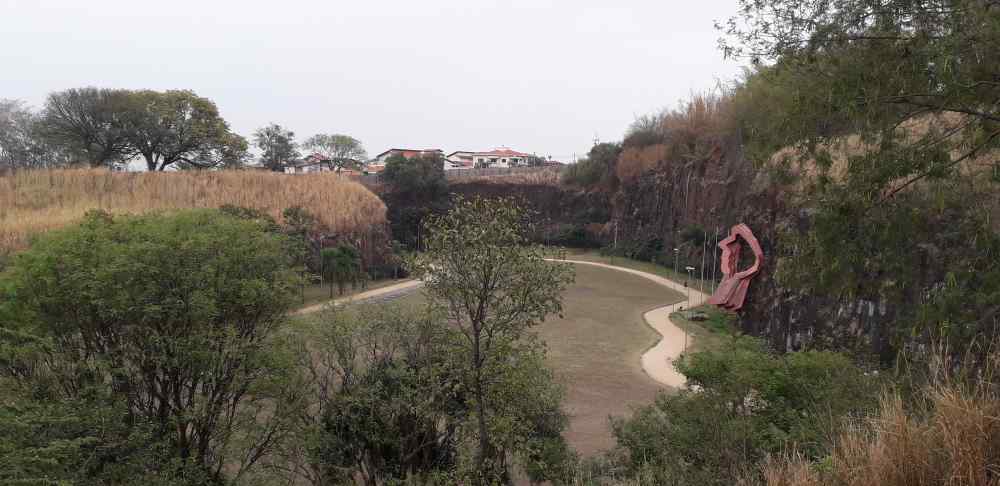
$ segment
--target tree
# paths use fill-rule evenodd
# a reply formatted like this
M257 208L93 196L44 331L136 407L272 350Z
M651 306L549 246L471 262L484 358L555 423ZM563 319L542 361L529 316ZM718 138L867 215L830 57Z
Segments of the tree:
M442 321L440 316L427 310L391 305L366 305L328 311L309 330L312 351L303 357L303 366L309 370L319 409L304 417L314 444L310 445L311 464L321 465L318 470L304 471L315 484L328 484L360 475L366 484L386 484L412 477L446 472L453 468L457 453L457 438L464 411L459 378L451 365L451 350L458 335Z
M549 314L561 311L561 293L573 279L572 268L565 264L545 262L541 248L528 245L529 224L526 213L512 199L459 199L447 214L431 217L426 224L425 252L412 263L414 270L424 278L429 299L443 310L449 321L459 329L463 337L459 351L462 357L463 377L474 407L476 451L474 469L477 483L490 482L506 476L506 468L504 444L492 441L492 435L501 433L503 421L498 419L504 404L494 400L499 394L497 376L520 351L531 347L525 331L542 322Z
M88 468L113 468L115 464L140 460L148 474L159 474L175 466L217 483L231 475L238 481L288 433L288 415L301 403L292 354L285 354L281 329L297 285L281 235L268 231L258 222L230 217L214 210L190 210L171 214L112 217L104 213L91 213L80 226L43 235L30 249L17 255L0 282L0 384L13 400L89 404L105 412L79 411L89 424L91 415L102 424L94 433L70 434L111 453L90 459ZM60 427L60 422L42 422L41 427ZM111 447L136 441L134 447Z
M86 162L93 166L103 166L126 160L136 153L127 136L125 114L129 112L131 100L129 91L117 89L102 89L90 87L67 90L50 94L46 102L42 115L41 131L47 141L72 154L78 154Z
M286 164L299 156L294 132L287 130L274 122L267 126L259 129L254 134L254 143L262 152L259 160L263 166L273 171L282 171Z
M343 295L348 283L356 283L358 279L362 278L360 270L361 259L358 252L354 247L347 245L341 245L334 248L327 248L322 250L320 254L322 262L323 272L323 277L330 283L330 297L333 298L333 286L336 282L340 294Z
M238 163L246 152L246 141L241 137L231 134L227 124L212 101L198 96L191 91L175 90L160 92L146 90L129 93L129 109L124 113L126 138L135 151L144 157L149 171L161 171L175 164L183 164L188 167L201 168L215 167L225 162Z
M65 153L43 139L41 131L40 117L25 106L23 102L16 100L0 99L0 172L25 168L47 168L63 166L69 161Z
M308 150L322 155L332 161L338 173L345 168L355 168L367 158L367 154L360 141L350 136L338 134L319 134L311 136L303 142L303 146Z
M419 232L424 220L428 215L443 212L447 207L448 186L443 167L443 158L439 155L430 154L419 157L407 158L400 153L387 158L385 169L379 174L379 180L385 187L382 197L386 204L393 237L411 249L417 249L420 243Z

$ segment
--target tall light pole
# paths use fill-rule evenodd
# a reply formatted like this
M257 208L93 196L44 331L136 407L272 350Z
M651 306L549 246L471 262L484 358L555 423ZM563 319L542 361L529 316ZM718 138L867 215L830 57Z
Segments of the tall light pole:
M717 226L715 233L715 239L713 247L712 245L713 250L712 271L712 287L713 295L716 289L717 291L716 272L717 266L718 245L719 229Z
M690 282L693 278L693 272L696 268L692 266L686 266L686 271L688 272L689 280L686 284L687 292L687 297L689 308L693 306L690 296Z
M679 257L679 248L673 248L673 249L675 256L675 268L674 266L675 274L675 278L679 273L679 269L678 265Z
M686 281L685 286L687 290L687 301L690 311L693 306L690 296L690 286ZM686 266L686 269L690 278L693 278L693 272L695 268L691 266ZM687 344L688 340L688 333L685 328L684 352L686 353Z
M707 228L704 232L702 247L702 261L700 271L701 275L699 285L699 290L703 295L704 291L705 265L706 261L707 243Z

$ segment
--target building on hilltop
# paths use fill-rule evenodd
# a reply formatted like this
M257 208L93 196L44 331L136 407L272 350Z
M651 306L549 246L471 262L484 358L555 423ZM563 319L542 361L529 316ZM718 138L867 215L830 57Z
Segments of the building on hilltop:
M368 164L384 165L389 158L396 155L401 155L407 159L415 157L419 157L429 155L437 155L443 157L444 153L442 149L404 149L392 148L375 156Z
M325 172L354 173L362 166L361 162L353 159L334 159L318 153L314 153L304 158L288 162L285 166L284 171L287 174L303 174Z
M453 163L466 165L471 163L471 167L480 168L504 168L524 166L529 165L529 159L533 155L513 150L507 147L500 147L491 151L457 151L450 154L445 159Z

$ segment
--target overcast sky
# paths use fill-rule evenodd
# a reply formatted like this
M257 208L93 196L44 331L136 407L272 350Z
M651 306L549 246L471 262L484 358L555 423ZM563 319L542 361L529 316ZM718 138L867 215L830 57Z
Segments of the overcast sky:
M346 133L361 140L371 156L391 147L478 150L504 146L568 161L589 149L595 136L605 141L619 139L635 116L676 104L693 92L707 90L738 75L739 64L721 59L712 22L732 15L737 0L553 0L493 1L471 0L354 1L256 0L0 0L0 98L22 99L39 108L50 91L83 86L192 90L215 101L235 131L249 137L256 128L273 121L294 130L300 140L315 133Z

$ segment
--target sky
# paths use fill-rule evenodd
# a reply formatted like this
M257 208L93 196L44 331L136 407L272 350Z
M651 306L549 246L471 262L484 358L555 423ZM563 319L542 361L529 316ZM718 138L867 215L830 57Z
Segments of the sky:
M254 130L273 121L295 132L299 141L315 133L344 133L361 140L371 157L390 148L439 148L445 150L490 150L501 145L567 162L586 153L596 140L619 140L635 117L677 105L693 93L709 90L738 76L741 64L722 59L713 22L734 14L737 0L507 0L317 1L295 0L0 0L0 98L20 99L37 108L51 91L84 86L141 89L189 89L214 101L234 131L250 138Z

